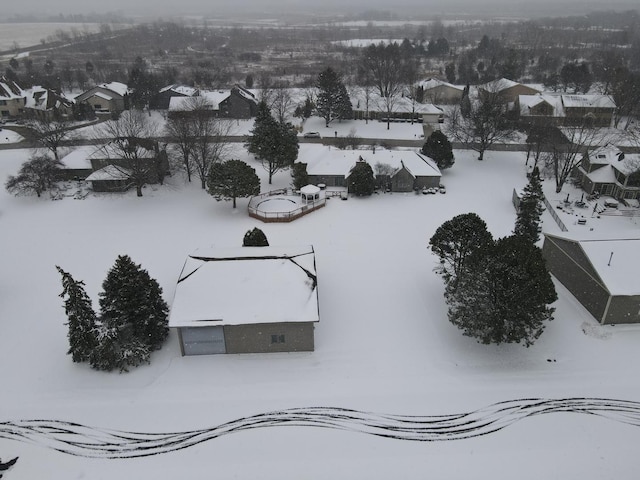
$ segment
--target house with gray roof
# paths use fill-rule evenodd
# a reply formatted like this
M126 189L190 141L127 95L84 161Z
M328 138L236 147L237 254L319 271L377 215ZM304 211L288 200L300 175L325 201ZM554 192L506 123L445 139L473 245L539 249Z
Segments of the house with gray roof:
M24 112L25 98L24 92L16 82L8 79L4 76L0 76L0 117L4 119L21 116Z
M563 284L588 312L601 324L623 324L640 322L640 284L637 279L640 268L640 238L634 237L607 238L566 233L562 234L545 234L542 252L550 272L559 282Z
M98 85L90 89L75 97L76 103L85 103L91 106L96 113L111 113L124 111L129 108L129 103L128 98L129 94L127 85L119 82L111 82Z

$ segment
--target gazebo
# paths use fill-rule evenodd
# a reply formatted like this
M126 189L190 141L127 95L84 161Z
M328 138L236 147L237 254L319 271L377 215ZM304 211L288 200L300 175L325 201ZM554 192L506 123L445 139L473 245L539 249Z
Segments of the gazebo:
M300 189L301 201L302 204L307 204L316 202L321 199L324 199L324 192L317 186L309 184L305 186Z

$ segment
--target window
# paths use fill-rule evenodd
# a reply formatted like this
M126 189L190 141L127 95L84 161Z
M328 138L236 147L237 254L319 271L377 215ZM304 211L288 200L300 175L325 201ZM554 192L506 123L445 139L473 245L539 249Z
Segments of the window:
M0 105L5 106L7 105L7 101L5 100L0 100Z
M271 344L285 343L285 335L281 334L282 335L271 335Z

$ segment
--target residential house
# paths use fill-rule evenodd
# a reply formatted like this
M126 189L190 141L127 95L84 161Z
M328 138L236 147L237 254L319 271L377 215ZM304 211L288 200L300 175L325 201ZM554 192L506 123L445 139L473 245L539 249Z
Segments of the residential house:
M640 322L640 284L637 280L640 269L640 238L607 238L594 236L590 238L567 233L563 234L550 234L546 232L542 251L550 272L560 281L590 314L601 324L623 324Z
M354 119L361 120L365 119L376 120L386 122L388 117L393 122L407 122L436 124L444 122L444 115L443 110L433 104L416 102L407 96L399 96L393 99L390 106L391 110L389 113L386 100L377 93L370 93L368 100L362 91L355 91L350 93L350 98L354 115Z
M610 127L616 107L615 100L609 95L561 95L565 115L564 126L578 126L584 124L586 119L592 127Z
M115 113L123 111L129 108L128 93L128 86L119 82L112 82L99 85L92 88L79 95L75 99L76 103L85 103L90 105L96 113Z
M628 204L636 204L640 198L640 153L625 153L613 145L607 145L584 154L580 164L574 173L586 193L590 194L597 193L601 195L611 196Z
M313 154L304 155L304 161L307 165L307 172L310 184L318 185L323 184L329 187L348 187L350 174L357 162L363 161L368 163L372 168L378 184L391 191L398 192L407 192L425 188L438 187L440 183L441 173L436 164L429 158L412 151L388 150L377 148L373 150L341 150L329 147L325 149L314 149Z
M0 76L0 117L4 119L9 119L21 116L24 112L25 100L25 95L23 91L17 83L8 79L4 76Z
M464 89L463 87L455 85L434 78L430 78L419 83L417 87L419 91L418 98L421 98L422 103L441 104L457 104L461 101Z
M258 101L254 94L236 84L230 91L228 96L219 103L219 115L225 118L242 119L249 119L255 117L257 112Z
M211 116L214 117L240 119L247 119L256 116L258 102L254 95L246 89L236 86L230 90L208 91L199 91L199 98L206 100L206 104ZM179 97L175 96L170 98L168 113L169 117L172 118L189 115L193 108L193 104L188 97Z
M85 145L76 148L60 159L63 165L60 170L60 177L65 180L83 180L85 179L94 172L91 164L90 157L98 148L94 145Z
M163 88L149 101L149 108L157 110L168 110L169 108L171 98L176 97L180 98L197 96L199 94L199 90L193 87L174 84Z
M188 256L179 276L169 318L169 327L177 330L182 355L238 353L305 352L314 350L314 326L319 320L318 287L314 250L312 246L294 247L282 247L266 246L200 250Z
M36 86L24 91L25 97L24 114L29 117L35 119L49 121L55 119L71 119L73 116L73 108L74 102L65 97L56 91L42 87Z
M85 180L91 184L91 187L94 192L122 192L128 190L132 185L131 177L133 171L116 165L108 165L91 173Z
M484 84L477 87L479 99L483 99L491 95L497 95L501 102L505 104L514 103L519 95L534 95L542 92L537 89L505 78L501 78Z

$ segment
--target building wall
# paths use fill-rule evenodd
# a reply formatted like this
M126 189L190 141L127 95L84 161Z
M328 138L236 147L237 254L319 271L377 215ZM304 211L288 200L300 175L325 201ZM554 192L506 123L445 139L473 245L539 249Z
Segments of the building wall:
M413 191L415 187L414 182L414 178L407 170L403 168L394 175L391 180L391 187L392 191L399 192L409 192Z
M605 311L609 297L609 293L599 281L578 245L572 242L565 241L555 238L545 237L542 252L546 260L549 270L591 314L596 320L600 322Z
M425 176L419 176L415 178L414 187L419 189L428 188L435 188L439 187L440 183L441 177Z
M227 353L257 353L280 352L314 351L314 324L310 322L288 323L281 323L259 324L225 326L224 330Z
M254 117L257 109L257 107L255 103L243 97L232 90L231 94L224 100L220 102L219 108L221 116L229 118L240 119L248 119Z
M0 117L18 117L22 115L24 111L25 99L23 98L16 98L12 99L0 99Z
M605 318L603 322L605 324L617 324L640 323L640 296L615 296L612 299Z
M340 175L309 175L308 178L310 184L316 185L323 184L329 187L346 187L346 180L344 176Z
M462 97L463 91L445 85L441 85L430 89L424 90L423 97L423 103L444 104L452 104L459 103Z

